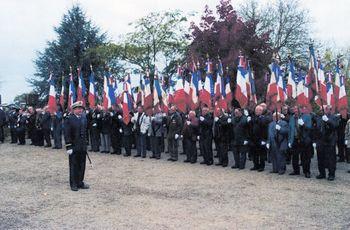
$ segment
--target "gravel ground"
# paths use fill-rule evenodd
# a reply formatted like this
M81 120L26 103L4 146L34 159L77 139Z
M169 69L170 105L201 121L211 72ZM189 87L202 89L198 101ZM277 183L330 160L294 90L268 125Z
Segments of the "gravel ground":
M88 190L70 191L68 183L68 161L65 151L29 146L18 146L7 144L0 144L0 229L153 229L314 229L350 229L350 174L345 173L350 166L345 163L338 164L335 182L315 179L317 162L313 159L312 179L307 179L302 176L294 177L286 175L280 176L268 172L270 168L261 173L252 172L247 169L240 171L221 167L185 164L181 162L170 163L164 160L167 156L160 160L134 158L98 153L89 153L94 164L93 168L87 167L85 180L92 187ZM287 173L292 170L289 164ZM250 161L246 168L252 167Z

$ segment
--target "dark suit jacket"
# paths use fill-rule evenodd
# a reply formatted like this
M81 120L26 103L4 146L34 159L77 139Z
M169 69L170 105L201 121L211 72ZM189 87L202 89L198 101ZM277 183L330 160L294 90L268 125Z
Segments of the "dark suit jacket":
M87 120L85 115L83 114L79 119L76 115L72 114L71 114L68 119L65 120L64 130L66 146L67 150L69 149L73 149L73 152L82 153L86 152L87 148L86 135L88 134L86 133L87 127Z

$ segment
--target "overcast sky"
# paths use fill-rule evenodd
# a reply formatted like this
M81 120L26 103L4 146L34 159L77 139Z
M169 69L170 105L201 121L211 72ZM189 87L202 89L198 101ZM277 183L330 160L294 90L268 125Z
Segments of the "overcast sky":
M201 13L206 3L213 9L220 0L106 0L0 0L0 93L4 102L11 102L16 95L31 90L25 79L33 75L35 68L33 62L36 56L36 52L42 50L46 46L46 42L55 38L55 34L53 30L53 26L57 26L61 20L63 14L75 3L80 3L90 19L104 31L107 31L110 39L117 40L118 36L129 31L128 23L132 22L137 19L153 11L175 9L179 9L186 13L195 11ZM315 38L332 45L343 47L349 47L350 37L350 22L349 18L350 6L350 0L301 0L302 6L309 10L314 23L313 27ZM244 0L233 0L233 4L239 4ZM270 1L264 0L265 3Z

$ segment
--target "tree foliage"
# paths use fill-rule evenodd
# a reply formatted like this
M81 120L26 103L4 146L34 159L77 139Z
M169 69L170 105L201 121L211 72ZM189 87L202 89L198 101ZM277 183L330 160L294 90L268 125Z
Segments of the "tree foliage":
M93 53L87 51L91 49L103 45L106 41L106 34L101 32L99 28L92 23L87 17L79 5L75 5L64 15L58 27L53 27L57 35L57 38L48 42L46 48L38 53L37 57L34 63L36 67L36 73L28 81L33 87L35 92L39 94L41 99L44 99L48 93L48 79L51 71L58 81L58 86L61 86L61 77L63 73L67 77L70 70L70 66L72 66L74 71L74 76L78 76L75 71L76 67L81 67L85 81L87 82L88 76L90 69L90 64L93 65L96 70L103 69L106 64Z
M257 33L258 18L245 21L240 17L232 5L230 0L221 0L219 5L216 8L216 15L207 5L205 8L204 13L199 24L192 23L191 28L191 33L190 37L192 41L189 47L188 58L188 62L192 59L198 60L203 63L206 59L207 53L213 60L219 55L224 66L231 67L231 71L235 74L235 62L241 51L251 62L251 64L256 74L256 79L260 81L268 69L268 65L271 59L272 51L269 42L269 32L261 33ZM260 88L258 87L258 92L262 92ZM257 83L258 86L263 85L258 83Z

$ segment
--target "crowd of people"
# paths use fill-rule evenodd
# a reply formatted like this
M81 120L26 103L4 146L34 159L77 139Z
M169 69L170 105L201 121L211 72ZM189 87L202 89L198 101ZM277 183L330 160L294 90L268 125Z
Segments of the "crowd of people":
M170 107L168 113L164 113L157 107L153 108L152 112L145 112L142 106L138 106L135 112L130 112L130 121L125 121L122 110L117 106L107 109L99 105L94 109L83 109L78 117L82 116L86 122L77 132L89 147L89 151L122 155L127 157L131 156L132 148L137 148L134 157L146 158L149 153L151 158L160 159L165 152L169 153L168 161L178 161L179 149L185 154L186 158L184 162L194 164L201 158L200 164L226 167L230 164L228 154L232 151L234 162L232 168L241 170L245 169L247 160L253 160L253 166L250 170L260 172L264 171L266 162L272 163L272 172L281 175L286 173L287 164L291 163L292 171L289 175L298 175L302 173L307 178L311 178L310 167L312 157L316 154L319 174L315 178L334 180L337 162L345 162L350 163L350 120L347 114L334 114L330 105L316 114L311 112L307 107L293 107L283 106L280 112L268 110L265 103L261 103L251 110L234 108L229 113L218 108L213 111L205 105L196 111L190 111L186 114L179 112L174 104ZM48 107L38 108L28 107L27 109L13 108L5 113L0 107L0 142L4 142L4 127L9 126L11 144L26 145L26 135L32 145L50 147L61 150L64 136L67 153L71 155L72 137L72 125L74 126L74 119L70 122L72 114L64 112L59 105L57 111L50 112Z

